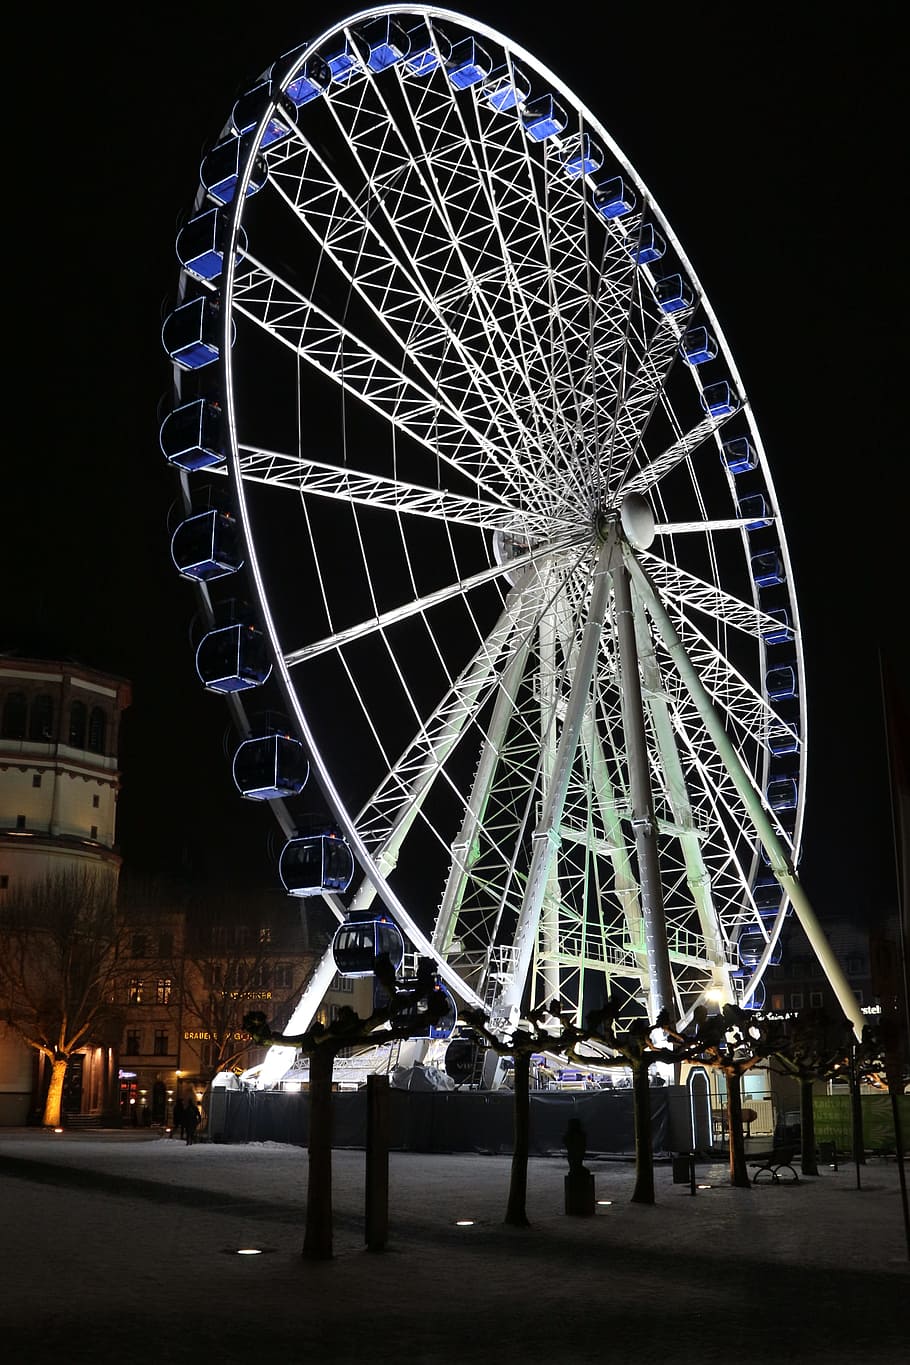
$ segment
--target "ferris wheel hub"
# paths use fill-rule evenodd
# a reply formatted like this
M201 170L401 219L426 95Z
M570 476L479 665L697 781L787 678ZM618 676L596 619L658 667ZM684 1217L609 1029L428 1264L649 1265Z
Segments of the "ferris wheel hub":
M645 550L651 546L655 537L655 519L649 503L643 495L631 492L623 501L620 511L620 522L625 538L634 549Z

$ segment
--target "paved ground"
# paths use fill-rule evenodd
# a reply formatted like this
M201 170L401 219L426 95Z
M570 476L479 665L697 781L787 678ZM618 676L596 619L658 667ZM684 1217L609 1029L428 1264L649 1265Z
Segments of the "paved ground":
M363 1249L363 1153L338 1150L334 1161L336 1257L327 1264L301 1260L307 1157L302 1149L272 1144L187 1146L154 1133L46 1134L37 1130L0 1130L1 1350L11 1365L54 1362L216 1362L347 1363L587 1365L607 1360L702 1365L780 1361L895 1365L907 1358L910 1279L896 1164L868 1163L858 1189L853 1165L793 1185L730 1189L723 1164L700 1164L695 1198L659 1164L655 1207L630 1204L633 1170L625 1161L589 1160L600 1202L595 1218L568 1218L563 1212L563 1159L531 1161L527 1231L504 1226L508 1157L391 1155L390 1242L384 1254ZM237 1255L241 1247L259 1248L259 1256Z

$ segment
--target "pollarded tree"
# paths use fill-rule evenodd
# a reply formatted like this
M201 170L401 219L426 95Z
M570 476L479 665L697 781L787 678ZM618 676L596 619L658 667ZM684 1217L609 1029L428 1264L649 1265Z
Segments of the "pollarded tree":
M343 1005L336 1019L327 1025L316 1022L303 1034L289 1036L272 1029L261 1012L248 1012L242 1023L256 1045L293 1047L309 1059L309 1159L305 1233L303 1255L306 1259L330 1259L333 1253L332 1236L332 1085L335 1057L345 1049L374 1046L397 1039L425 1036L429 1026L438 1023L450 1007L449 998L438 986L429 970L421 970L416 981L404 986L396 980L387 956L378 960L374 971L387 999L363 1019L351 1008Z
M742 1078L749 1070L767 1057L773 1050L768 1024L753 1013L731 1004L725 1004L720 1014L710 1016L704 1006L697 1006L693 1013L694 1029L679 1037L686 1047L687 1058L720 1071L726 1082L730 1182L734 1187L751 1189L746 1162L742 1109Z
M42 1119L44 1126L55 1127L60 1123L64 1082L69 1061L80 1049L94 1042L107 1042L119 1029L113 1002L117 995L121 934L112 883L108 877L77 869L52 875L7 901L0 912L0 1010L9 1027L50 1065L51 1073Z
M818 1176L813 1101L813 1085L820 1080L825 1080L845 1071L851 1061L852 1025L842 1016L836 1019L819 1008L806 1008L785 1023L769 1040L773 1049L773 1061L779 1070L797 1080L800 1088L801 1167L804 1175Z

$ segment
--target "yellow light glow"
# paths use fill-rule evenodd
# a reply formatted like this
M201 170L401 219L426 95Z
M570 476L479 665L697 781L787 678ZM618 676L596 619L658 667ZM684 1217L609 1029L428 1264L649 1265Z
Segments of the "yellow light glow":
M54 1133L57 1134L62 1134L64 1130L63 1129L62 1127L58 1127L54 1129Z
M705 998L712 1003L722 1003L725 998L725 993L721 988L715 987L705 991Z

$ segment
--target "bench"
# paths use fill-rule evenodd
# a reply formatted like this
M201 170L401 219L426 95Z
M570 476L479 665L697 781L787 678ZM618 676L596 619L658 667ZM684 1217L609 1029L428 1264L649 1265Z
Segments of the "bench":
M770 1176L769 1183L801 1183L792 1163L798 1149L794 1146L781 1146L764 1153L753 1153L747 1157L748 1166L758 1166L751 1183L759 1183L760 1177L766 1171ZM781 1179L780 1171L790 1171L790 1179Z

